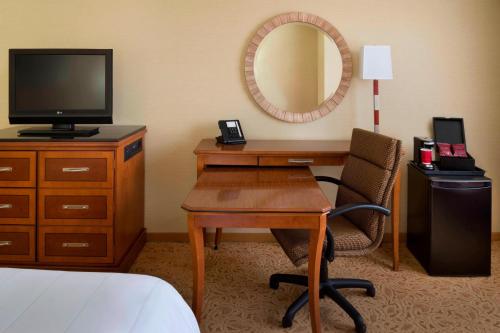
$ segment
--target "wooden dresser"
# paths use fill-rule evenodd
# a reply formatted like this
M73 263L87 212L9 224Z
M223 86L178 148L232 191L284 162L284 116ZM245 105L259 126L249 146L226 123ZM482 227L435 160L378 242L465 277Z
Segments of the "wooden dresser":
M144 214L144 141L146 130L145 126L100 126L100 133L91 137L67 138L17 137L18 127L0 130L0 265L6 266L108 271L127 271L145 243Z

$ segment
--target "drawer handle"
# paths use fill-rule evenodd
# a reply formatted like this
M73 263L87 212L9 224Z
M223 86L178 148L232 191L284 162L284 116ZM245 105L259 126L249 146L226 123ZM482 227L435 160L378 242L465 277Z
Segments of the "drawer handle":
M301 164L309 164L314 163L314 159L288 159L288 163Z
M64 209L71 210L87 210L89 209L89 205L74 205L68 204L70 205L62 205L63 210Z
M0 209L9 209L13 207L12 204L0 204Z
M67 173L72 173L85 172L89 172L90 168L88 167L64 167L63 169L62 167L62 172Z
M12 245L12 241L0 241L0 246L10 246Z
M0 172L12 172L13 170L13 168L11 167L0 167Z
M62 247L67 248L87 248L89 247L89 243L68 243L64 242L66 243L62 243Z

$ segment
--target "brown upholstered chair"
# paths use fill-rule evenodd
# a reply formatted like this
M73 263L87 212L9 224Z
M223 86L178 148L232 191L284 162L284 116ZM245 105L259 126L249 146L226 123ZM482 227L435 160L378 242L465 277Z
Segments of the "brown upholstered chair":
M336 302L354 320L357 332L364 332L366 327L360 314L337 290L343 288L359 288L366 289L367 295L374 297L375 289L371 281L356 279L328 279L328 261L333 261L334 255L341 256L354 256L367 254L374 250L380 245L384 232L385 216L391 212L386 208L399 166L401 151L401 141L392 138L360 129L353 129L350 152L340 180L334 178L321 176L315 177L319 181L326 181L339 186L336 201L336 208L329 212L325 243L321 264L320 281L320 297L328 296ZM273 234L291 261L298 267L308 261L308 234L307 230L285 229L271 229ZM270 279L270 287L274 289L278 288L280 282L296 284L307 286L307 276L287 274L273 274ZM308 301L308 294L307 289L288 309L282 321L284 327L290 327L295 315Z

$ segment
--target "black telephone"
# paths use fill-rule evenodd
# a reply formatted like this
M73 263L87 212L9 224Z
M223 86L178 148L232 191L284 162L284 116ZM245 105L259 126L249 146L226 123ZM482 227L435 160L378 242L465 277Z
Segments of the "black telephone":
M222 135L216 138L218 143L225 144L244 144L246 143L241 126L239 120L221 120L217 122L220 129Z

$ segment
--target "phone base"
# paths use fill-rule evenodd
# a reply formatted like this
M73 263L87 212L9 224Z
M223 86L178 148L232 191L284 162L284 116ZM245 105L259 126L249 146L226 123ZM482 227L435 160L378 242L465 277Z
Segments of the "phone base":
M228 144L233 145L242 144L246 144L246 140L243 139L237 140L232 139L231 141L224 141L223 137L222 136L218 136L217 138L216 136L217 143L222 144Z

